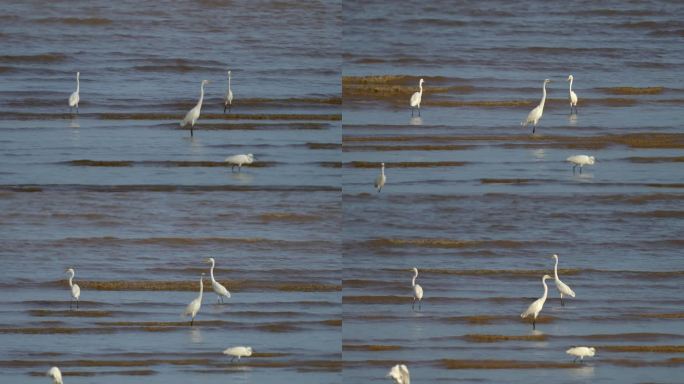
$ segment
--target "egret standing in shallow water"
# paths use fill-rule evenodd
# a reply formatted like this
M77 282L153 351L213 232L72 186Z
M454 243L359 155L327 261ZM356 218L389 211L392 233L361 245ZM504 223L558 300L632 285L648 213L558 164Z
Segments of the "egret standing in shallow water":
M410 384L410 374L408 369L406 365L402 364L398 364L393 366L386 376L392 378L396 384Z
M70 302L70 309L72 309L73 302L75 299L76 303L77 309L79 308L80 288L78 285L73 283L73 279L75 275L75 272L73 268L70 268L66 270L66 272L69 276L68 280L71 291L72 300Z
M381 171L380 175L377 176L374 183L374 187L376 188L378 193L379 193L385 184L386 182L386 178L384 170L385 170L385 166L384 162L382 163L381 164Z
M552 277L548 275L543 275L542 281L544 288L544 293L542 297L536 300L528 307L526 311L521 314L521 318L525 318L533 315L533 329L536 329L536 320L544 305L547 298L548 290L545 280Z
M190 302L184 311L183 315L187 316L191 316L190 326L192 326L194 322L194 319L201 308L203 292L203 279L204 273L201 273L200 282L200 287L199 296Z
M587 347L581 346L583 347L574 347L567 350L566 353L572 356L576 356L573 362L577 362L578 357L582 362L584 357L591 357L595 356L595 351L596 351L594 347Z
M534 125L533 126L533 134L535 133L536 127L543 114L544 107L546 98L546 84L552 82L548 79L545 79L543 83L543 95L541 100L538 106L536 107L530 112L525 120L521 122L521 126L526 127L530 124Z
M572 89L573 81L574 80L573 75L569 75L568 79L567 80L569 83L569 93L570 111L571 115L573 112L573 106L575 110L575 114L577 114L577 106L578 98L576 94Z
M228 70L228 88L226 94L224 98L224 113L226 112L226 108L228 108L228 112L230 113L230 110L232 106L233 97L233 93L231 89L231 72L232 71Z
M567 285L560 280L558 276L558 263L559 259L557 254L555 254L552 256L555 260L554 272L555 284L560 294L561 305L564 306L563 295L569 296L573 298L575 297L574 291Z
M232 166L231 170L234 171L234 167L238 165L239 171L240 173L241 171L241 166L245 164L252 164L254 160L253 154L249 153L251 154L243 154L235 155L225 158L225 162L232 165Z
M201 83L201 91L199 100L195 107L188 111L184 118L180 123L180 127L183 128L190 124L191 136L194 136L193 129L194 131L194 126L200 115L204 94L204 86L210 82L207 80L203 80Z
M54 366L49 369L49 371L45 374L48 376L52 378L53 380L53 384L63 384L61 371L58 367Z
M68 102L70 109L72 113L74 106L76 109L78 115L79 110L78 109L80 98L79 94L80 92L80 72L77 72L76 77L77 82L77 86L76 91L73 92L69 97Z
M421 305L423 296L423 291L422 287L415 282L418 275L418 270L414 266L413 270L414 274L412 281L412 285L414 294L412 308L413 310L415 305L416 299L419 303L419 310L421 309Z
M238 362L239 361L241 357L248 357L252 355L252 347L238 346L234 347L233 347L223 350L223 354L230 356L232 356L231 362L232 362L237 358Z
M417 108L420 117L420 106L422 97L423 89L422 84L424 83L424 79L421 78L419 81L419 91L414 93L411 97L410 99L410 103L412 115L413 118L414 113L414 109Z
M582 155L574 155L567 158L566 161L571 162L573 165L573 174L575 174L575 170L578 165L580 168L580 174L582 174L582 169L584 165L594 165L595 161L595 157L594 156Z
M217 281L215 280L214 276L215 258L209 258L205 260L207 263L211 263L210 274L212 285L213 290L217 295L217 302L224 302L223 299L232 297L227 289Z

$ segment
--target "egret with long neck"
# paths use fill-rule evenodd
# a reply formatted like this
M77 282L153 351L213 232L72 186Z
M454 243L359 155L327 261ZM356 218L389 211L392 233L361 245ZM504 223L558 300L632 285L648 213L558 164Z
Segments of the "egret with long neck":
M213 289L217 296L217 303L219 302L223 303L225 298L230 298L231 296L229 292L225 287L215 280L214 276L215 258L207 258L206 262L211 264L210 273L211 280Z
M233 97L233 93L231 87L231 72L232 71L228 70L228 88L226 94L224 98L224 114L226 111L227 107L229 114L232 106Z
M577 114L577 106L578 98L576 94L572 89L573 82L574 78L573 75L569 75L568 79L567 80L569 83L569 94L570 110L570 114L574 113L573 112L573 108L574 106L575 114Z
M575 292L567 285L560 280L558 276L558 265L559 259L557 254L551 255L555 259L554 274L555 284L560 294L561 305L564 306L563 295L569 296L575 298Z
M203 279L204 273L202 273L200 277L200 289L198 297L191 301L186 308L183 315L187 316L191 316L190 326L194 325L194 320L201 307L203 294Z
M71 94L69 98L68 103L70 107L70 111L73 111L74 106L75 107L78 115L79 110L78 105L79 107L80 95L80 72L77 72L76 77L77 82L77 86L76 91L75 91Z
M386 183L385 166L384 162L382 163L381 164L381 171L380 175L377 176L374 183L374 187L376 188L378 193L379 193L385 184Z
M76 305L77 309L79 308L80 288L78 285L73 283L73 279L75 275L75 272L73 268L70 268L66 270L66 272L69 276L68 281L70 287L71 293L72 298L70 302L70 309L72 309L73 304L74 300L76 301Z
M544 292L542 297L536 300L531 304L529 306L526 311L521 314L521 318L525 318L533 315L533 320L532 324L534 329L536 329L536 320L543 307L548 295L548 288L545 280L552 277L548 275L543 275L542 281L544 288Z
M420 107L422 96L424 79L421 78L419 81L419 91L414 93L411 97L410 102L412 117L414 116L414 109L417 108L420 117Z
M528 115L526 119L520 124L524 127L526 127L530 124L533 124L533 134L535 133L536 127L543 114L547 94L546 89L546 85L551 82L549 79L545 79L543 83L543 90L542 88L543 94L541 100L538 106L533 109Z
M423 296L423 290L421 286L415 283L418 276L418 272L417 268L413 268L414 275L412 280L412 284L414 296L413 300L412 309L415 310L415 302L418 301L419 305L419 310L421 309L421 305Z
M200 97L195 107L188 111L184 118L180 123L180 125L182 128L190 124L191 136L194 136L194 126L200 115L202 105L204 96L204 86L210 82L208 80L204 80L201 82Z

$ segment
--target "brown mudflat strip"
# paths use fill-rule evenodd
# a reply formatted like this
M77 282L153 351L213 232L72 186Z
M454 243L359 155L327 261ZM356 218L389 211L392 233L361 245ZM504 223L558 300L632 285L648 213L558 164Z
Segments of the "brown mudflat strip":
M363 242L368 246L380 248L391 247L409 246L425 248L478 248L482 247L497 248L521 248L526 246L526 242L511 240L461 240L441 238L416 238L412 239L392 238L377 238Z
M343 152L348 152L385 151L445 151L464 150L472 148L474 147L471 145L349 145L345 144L343 148Z
M463 337L466 341L470 342L479 343L490 343L506 341L543 341L547 340L547 336L542 334L538 335L503 335L481 334L468 334Z
M571 362L566 363L542 361L527 361L505 360L466 360L444 359L440 361L440 365L444 368L449 369L551 369L555 368L559 369L578 368L582 366Z
M364 351L373 352L390 351L394 351L403 349L403 347L398 345L371 345L349 344L344 344L342 347L343 351Z
M684 162L684 156L676 156L674 157L629 157L628 160L634 163L661 163L676 162L674 163Z
M665 88L661 86L649 87L632 87L625 86L621 87L598 88L607 94L620 95L653 95L662 93Z
M596 347L599 351L622 352L627 353L638 352L661 353L684 353L684 345L610 345L606 346L600 346Z
M450 167L463 166L467 164L467 162L451 161L444 161L442 162L386 162L385 165L388 168L421 168L444 167ZM353 161L351 162L345 163L345 166L349 168L379 168L381 164L376 162Z
M83 289L105 291L197 291L199 282L193 281L98 281L79 280L78 283ZM290 282L230 280L221 280L220 282L231 289L242 290L273 290L289 292L328 292L341 291L341 285L335 284L319 283L306 281L298 282ZM65 282L61 280L57 284L66 286Z
M31 316L38 317L50 317L54 316L59 317L87 317L94 318L109 317L113 316L113 313L109 311L81 310L74 311L70 310L29 310L28 312Z
M144 369L140 370L122 370L100 371L73 371L75 370L62 371L62 375L69 377L71 376L78 377L107 376L108 375L136 376L151 376L157 374L157 372L153 370L149 369ZM44 371L33 371L28 374L34 376L39 376L43 377L46 375Z

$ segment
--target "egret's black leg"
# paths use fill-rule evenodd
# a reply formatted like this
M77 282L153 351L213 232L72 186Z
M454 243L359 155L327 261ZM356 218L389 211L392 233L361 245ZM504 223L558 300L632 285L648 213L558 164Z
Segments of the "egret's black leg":
M533 330L537 329L536 328L536 319L533 319Z

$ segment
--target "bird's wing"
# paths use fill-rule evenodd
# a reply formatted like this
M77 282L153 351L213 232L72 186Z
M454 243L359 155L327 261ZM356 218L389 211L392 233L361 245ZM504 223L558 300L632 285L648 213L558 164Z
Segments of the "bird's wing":
M575 297L575 293L574 292L568 285L564 283L559 279L556 282L557 289L558 289L560 293L570 296L574 298Z
M70 95L69 100L69 105L71 106L75 106L79 99L79 96L77 92L74 92Z
M402 377L399 365L394 365L390 370L387 375L387 377L389 377L393 379L395 383L400 384L401 384Z
M416 284L416 285L414 288L414 292L415 296L419 299L422 299L423 295L423 290L421 286Z
M222 285L218 282L217 281L213 281L212 283L212 287L215 292L220 295L223 296L230 298L230 294L228 290Z
M381 176L377 176L374 183L374 187L377 188L379 187L382 182L382 176L380 175Z
M421 97L419 92L415 92L411 97L410 102L410 106L414 107L418 105L420 101Z
M187 305L187 306L183 314L187 316L191 316L193 312L194 311L195 311L199 303L199 299L197 298L193 300Z
M526 311L521 314L521 317L524 318L529 316L537 312L537 308L541 305L541 300L543 299L538 299L529 305L529 306Z
M72 287L72 294L75 298L79 298L80 294L80 287L76 284L75 283Z

